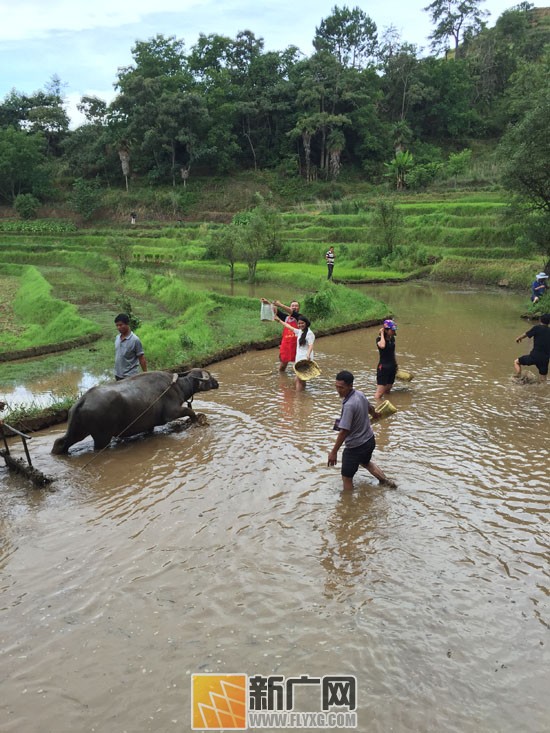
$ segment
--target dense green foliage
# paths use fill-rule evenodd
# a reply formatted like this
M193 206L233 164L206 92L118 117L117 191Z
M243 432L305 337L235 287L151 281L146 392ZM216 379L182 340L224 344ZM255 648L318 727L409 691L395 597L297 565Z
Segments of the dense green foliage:
M14 208L21 218L26 220L35 218L37 214L40 204L39 200L31 194L19 194L15 199Z
M69 130L59 80L54 78L44 91L26 94L12 90L0 104L0 199L11 204L18 194L32 194L45 201L55 195L54 184L76 183L70 200L84 218L91 217L98 202L93 200L93 180L127 191L126 210L135 205L129 194L138 184L152 189L160 184L172 186L172 193L164 192L162 206L175 218L185 216L196 195L198 179L246 170L275 170L287 199L297 178L309 186L355 174L375 183L383 180L386 163L396 187L422 189L445 177L454 182L465 169L473 142L496 140L512 125L517 125L518 135L533 122L522 118L530 112L533 85L523 81L548 78L548 56L544 50L550 39L549 13L524 2L505 11L490 28L478 0L444 2L435 0L425 8L433 22L433 50L446 55L421 57L419 49L398 36L393 26L380 36L375 21L361 9L335 6L329 16L320 20L313 39L314 53L307 58L295 47L266 52L263 41L247 30L234 37L203 33L187 53L183 39L161 35L134 43L131 64L119 70L115 82L116 96L109 104L93 97L83 97L80 106L87 122L75 131ZM337 188L324 190L331 199L338 197Z

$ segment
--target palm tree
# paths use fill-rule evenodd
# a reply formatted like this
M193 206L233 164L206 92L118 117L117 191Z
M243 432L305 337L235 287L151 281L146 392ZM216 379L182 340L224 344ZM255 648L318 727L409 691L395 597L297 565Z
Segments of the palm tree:
M385 176L392 178L396 181L396 190L402 190L405 186L406 174L411 170L414 164L412 154L408 151L398 151L390 162L384 164L387 171Z

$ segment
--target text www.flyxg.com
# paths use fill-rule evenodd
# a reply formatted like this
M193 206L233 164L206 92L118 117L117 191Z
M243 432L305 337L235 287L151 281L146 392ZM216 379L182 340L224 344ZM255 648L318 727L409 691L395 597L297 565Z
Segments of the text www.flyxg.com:
M258 728L329 728L333 729L338 728L357 728L357 713L353 712L248 712L248 726L253 729Z

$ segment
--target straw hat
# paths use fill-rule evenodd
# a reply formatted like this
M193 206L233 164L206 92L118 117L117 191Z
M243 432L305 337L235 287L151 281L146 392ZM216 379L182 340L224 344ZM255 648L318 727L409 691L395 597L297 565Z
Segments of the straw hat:
M389 400L385 400L375 407L375 411L377 415L381 418L387 417L397 412L397 409Z
M296 375L303 381L307 381L320 375L321 371L316 362L312 360L303 359L295 363L293 367Z
M399 380L408 382L413 380L414 376L414 375L406 370L399 368L398 367L396 374L396 378Z

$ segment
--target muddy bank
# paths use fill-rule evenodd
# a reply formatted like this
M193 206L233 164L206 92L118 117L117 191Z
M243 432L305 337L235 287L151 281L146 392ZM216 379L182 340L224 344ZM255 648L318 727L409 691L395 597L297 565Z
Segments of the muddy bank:
M42 413L30 417L26 417L15 420L8 419L9 425L21 432L26 434L39 431L47 428L53 425L66 422L68 418L68 409L50 410L46 410ZM8 426L4 425L4 432L7 437L15 435Z
M16 350L0 353L0 362L6 362L20 360L73 349L98 340L104 335L100 333L95 333L62 342L27 348L27 349Z

